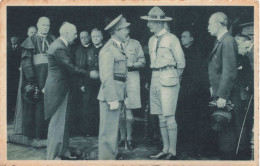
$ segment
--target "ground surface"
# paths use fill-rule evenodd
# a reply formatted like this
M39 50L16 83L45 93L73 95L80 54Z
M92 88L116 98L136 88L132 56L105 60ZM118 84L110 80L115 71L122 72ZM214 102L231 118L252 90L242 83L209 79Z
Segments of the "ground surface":
M8 160L45 160L46 156L46 140L41 140L29 139L26 137L19 135L14 135L12 131L13 131L13 124L9 122L8 127L8 137L7 152L7 156ZM150 160L149 155L155 154L159 152L161 148L160 142L156 144L146 144L142 131L138 131L140 132L135 132L134 136L136 144L135 149L131 150L125 150L123 146L119 148L119 153L123 160ZM98 149L97 142L97 137L74 136L70 138L70 143L69 148L71 152L75 153L79 156L81 160L97 160ZM188 145L183 145L178 148L178 160L218 160L218 157L208 157L204 156L192 155L192 153L187 150ZM137 123L135 126L135 130L142 129L141 123Z

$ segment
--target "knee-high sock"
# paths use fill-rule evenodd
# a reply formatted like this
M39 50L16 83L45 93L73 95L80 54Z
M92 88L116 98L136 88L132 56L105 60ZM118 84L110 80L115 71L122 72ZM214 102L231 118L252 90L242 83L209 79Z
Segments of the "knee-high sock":
M166 117L167 125L168 132L169 138L169 150L168 152L174 155L176 155L176 151L177 137L177 124L175 118L175 116L168 116Z
M126 122L127 136L127 140L129 140L127 141L132 140L133 126L134 119L127 119Z
M159 118L160 129L161 133L163 142L163 149L162 151L166 153L168 153L169 147L169 138L168 133L166 120L164 116L160 115L158 116Z

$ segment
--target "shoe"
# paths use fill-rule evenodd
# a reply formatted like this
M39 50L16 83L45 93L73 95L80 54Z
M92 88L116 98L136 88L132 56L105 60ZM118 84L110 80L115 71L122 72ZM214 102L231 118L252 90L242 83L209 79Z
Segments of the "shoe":
M131 150L134 149L133 141L132 140L128 140L130 141L127 141L127 149Z
M166 153L162 151L163 152L159 152L158 154L150 156L150 158L155 159L161 159L166 157L167 155L167 153Z
M61 156L61 158L60 156L61 160L77 160L77 157L75 156Z
M126 139L120 139L118 143L119 148L120 147L123 147L125 144Z
M177 160L176 154L175 157L173 154L169 153L168 153L166 157L163 159L168 160Z

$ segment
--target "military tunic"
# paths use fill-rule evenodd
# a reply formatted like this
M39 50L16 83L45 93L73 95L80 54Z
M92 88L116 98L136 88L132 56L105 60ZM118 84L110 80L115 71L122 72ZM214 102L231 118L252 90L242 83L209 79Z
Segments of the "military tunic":
M126 107L129 109L136 109L141 107L140 88L140 77L138 69L134 68L128 68L126 83L127 99ZM140 44L137 40L132 39L128 39L130 40L125 41L123 45L124 51L127 57L127 62L133 63L139 62L145 65L145 59L144 54L142 48Z
M124 54L122 49L117 44L113 39L110 39L104 46L101 50L99 56L99 66L101 85L100 90L98 96L100 107L100 120L99 135L98 148L99 154L98 158L101 160L114 160L118 153L118 139L119 119L121 110L123 106L123 101L125 98L125 80L127 71L126 62L126 57ZM118 100L121 104L117 110L110 110L109 102L113 102Z

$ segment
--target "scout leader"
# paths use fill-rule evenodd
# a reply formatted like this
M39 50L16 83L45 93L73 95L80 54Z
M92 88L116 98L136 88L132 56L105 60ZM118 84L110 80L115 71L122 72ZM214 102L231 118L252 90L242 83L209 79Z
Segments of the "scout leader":
M141 19L148 20L147 26L154 35L150 38L148 43L149 51L151 62L152 76L150 92L150 100L151 114L157 114L159 119L159 124L161 132L163 143L163 147L162 151L155 155L150 157L155 159L176 160L177 127L175 116L177 102L180 85L179 78L184 70L185 64L184 54L182 49L178 38L174 35L168 32L164 27L166 21L173 20L169 17L166 17L164 12L158 7L154 7L149 11L148 16L142 16Z

